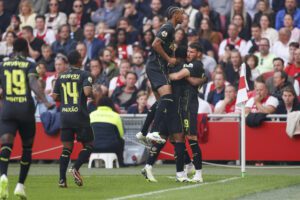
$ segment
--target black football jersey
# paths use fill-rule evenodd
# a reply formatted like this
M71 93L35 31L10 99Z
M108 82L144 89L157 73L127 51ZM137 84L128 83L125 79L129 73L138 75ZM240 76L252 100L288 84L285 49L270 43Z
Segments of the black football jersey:
M67 71L61 74L55 82L54 93L58 95L60 99L61 103L61 128L75 128L88 127L90 124L89 114L87 108L87 98L84 93L84 87L92 87L92 78L87 71L83 71L77 68L72 67Z
M35 110L34 102L31 94L31 90L29 84L29 77L34 76L38 77L35 63L30 61L28 58L21 56L16 56L3 62L0 66L0 80L1 86L3 90L3 108L1 114L2 119L10 120L17 119L25 121L30 118L31 120L34 116Z

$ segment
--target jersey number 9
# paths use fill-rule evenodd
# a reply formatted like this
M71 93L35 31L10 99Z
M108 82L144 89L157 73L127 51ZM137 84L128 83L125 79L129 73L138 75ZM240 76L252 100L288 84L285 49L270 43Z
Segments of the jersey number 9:
M4 74L6 77L6 94L9 95L25 95L26 93L26 88L25 75L23 71L21 70L14 70L12 71L6 70L5 69Z

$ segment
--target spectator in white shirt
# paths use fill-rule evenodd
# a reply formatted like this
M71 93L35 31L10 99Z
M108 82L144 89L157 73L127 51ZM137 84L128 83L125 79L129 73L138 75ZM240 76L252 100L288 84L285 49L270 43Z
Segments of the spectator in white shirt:
M52 29L56 34L60 26L67 23L67 17L65 13L61 12L59 12L58 1L59 0L50 0L49 3L49 13L47 13L45 14L47 27L51 29Z
M34 32L34 36L44 41L46 44L51 45L56 39L55 34L53 30L47 28L46 25L45 20L45 16L41 15L37 15L39 16L36 16L35 21L36 26Z
M120 75L111 79L111 81L109 83L109 96L110 98L112 94L117 87L120 87L125 85L125 77L127 73L128 72L129 72L131 68L130 64L128 60L122 60L119 67L120 71Z
M244 56L243 53L245 52L243 52L246 47L246 41L237 36L239 35L239 34L237 26L234 24L230 24L228 27L228 38L223 40L220 45L219 52L219 59L221 60L225 53L225 48L228 44L232 44L242 55L243 56Z
M279 31L279 40L275 42L272 48L271 47L271 52L275 54L277 57L281 57L284 61L286 66L288 64L289 58L289 45L291 37L291 31L287 28L281 28Z
M278 99L272 96L270 96L267 88L265 83L262 81L256 81L255 84L255 96L249 99L246 104L245 107L245 112L247 116L250 112L253 113L261 113L270 114L275 113L277 107L279 103Z
M192 7L192 0L180 0L180 4L182 8L183 8L185 12L189 17L189 27L193 29L195 29L195 24L196 16L198 12L198 10Z
M260 23L262 34L261 32L261 36L262 38L266 38L269 40L271 47L278 39L278 33L275 29L270 27L270 20L268 15L263 13L260 19Z

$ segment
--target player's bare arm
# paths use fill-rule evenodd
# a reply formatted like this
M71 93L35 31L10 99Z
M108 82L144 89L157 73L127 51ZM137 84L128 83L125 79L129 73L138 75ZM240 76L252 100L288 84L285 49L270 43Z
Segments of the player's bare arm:
M187 77L187 81L193 86L199 86L203 84L207 81L207 78L205 77L201 78L195 77Z
M37 98L41 100L44 105L48 108L52 108L54 105L48 102L48 100L46 98L42 88L40 85L40 83L37 78L33 75L30 75L29 78L29 83L30 87L37 97Z
M161 57L169 63L169 64L174 65L176 64L176 58L172 58L168 56L166 52L164 50L161 43L162 43L162 40L156 37L152 44L153 49L161 56L163 56Z
M92 91L92 87L90 86L85 86L83 89L85 96L90 97L92 97L92 93L93 95Z
M182 79L190 76L190 71L188 69L184 68L182 69L178 72L169 74L169 77L171 81L181 80Z

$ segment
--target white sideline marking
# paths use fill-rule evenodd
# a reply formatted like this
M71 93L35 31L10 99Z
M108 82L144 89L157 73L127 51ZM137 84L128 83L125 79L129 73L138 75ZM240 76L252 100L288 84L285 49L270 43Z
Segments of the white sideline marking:
M224 179L212 182L205 182L201 184L197 184L185 186L172 188L150 192L138 194L136 194L120 197L109 199L110 200L122 200L134 198L149 196L151 195L163 193L173 191L189 189L198 187L206 185L211 185L221 183L223 183L235 180L240 179L240 177L230 177L232 178Z

